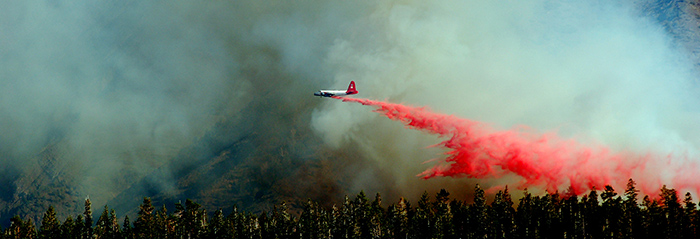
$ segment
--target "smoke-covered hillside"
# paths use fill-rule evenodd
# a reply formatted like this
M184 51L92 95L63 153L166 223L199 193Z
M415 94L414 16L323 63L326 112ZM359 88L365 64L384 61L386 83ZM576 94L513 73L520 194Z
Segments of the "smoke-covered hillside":
M692 155L700 144L693 136L700 131L694 124L698 110L695 80L699 61L698 1L450 1L437 3L414 1L264 1L62 1L29 0L5 2L0 9L0 201L0 221L5 224L15 213L36 219L52 204L61 213L78 214L84 198L90 197L96 209L108 203L120 215L133 212L144 196L152 197L156 206L191 198L209 208L229 208L235 204L247 211L263 210L282 200L295 202L308 198L330 204L358 191L379 192L393 202L398 195L416 197L426 190L447 188L457 197L464 197L474 180L449 178L423 180L415 176L430 166L421 163L439 156L440 150L424 146L440 142L435 137L407 130L360 107L312 97L313 91L323 88L343 88L354 79L362 97L429 106L437 111L491 122L497 127L527 124L538 130L559 130L564 135L607 144L614 148L648 148L651 143L659 150L685 150ZM509 182L507 178L480 182L487 187Z
M700 4L698 1L692 1L676 0L670 1L648 0L639 0L636 4L640 11L649 17L658 21L673 37L682 47L686 48L697 68L700 68L700 41L696 40L700 38Z

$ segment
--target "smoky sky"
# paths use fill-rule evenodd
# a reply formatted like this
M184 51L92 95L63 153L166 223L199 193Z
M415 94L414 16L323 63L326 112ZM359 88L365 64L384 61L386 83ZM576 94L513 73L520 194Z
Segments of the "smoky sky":
M427 107L435 111L486 122L496 128L526 127L537 132L553 132L565 138L571 138L593 145L604 145L616 151L629 150L643 155L647 152L658 152L662 155L671 155L669 164L693 159L700 144L696 136L699 129L694 123L698 118L698 94L693 57L678 36L671 34L659 18L653 1L537 1L517 2L495 1L452 1L439 3L405 2L377 3L374 13L356 21L359 26L351 36L337 39L328 54L329 62L334 63L338 84L354 78L361 97ZM427 188L443 186L443 182L419 182L411 177L434 164L422 162L435 158L445 158L433 149L425 149L441 140L405 128L370 111L367 107L339 102L328 102L315 112L312 125L331 146L345 147L348 142L359 142L361 148L377 167L396 175L397 189L418 194ZM673 170L650 170L665 183L672 184L663 177ZM693 25L670 24L694 36ZM480 180L482 184L506 184L509 180ZM678 16L689 13L673 9ZM464 182L464 179L446 179L452 182ZM666 164L667 158L661 158L659 164Z
M335 31L342 16L330 16L322 11L304 15L303 9L325 4L311 1L288 3L281 2L259 3L255 1L207 1L196 3L185 1L10 1L3 4L0 15L0 73L0 145L4 170L9 173L24 174L42 166L40 152L48 147L60 149L58 155L52 159L52 170L69 174L81 194L89 196L99 205L138 179L167 164L174 155L203 137L218 122L225 121L230 124L256 117L255 112L275 111L277 107L263 107L253 110L253 115L242 115L242 109L257 105L252 103L274 96L274 102L294 102L321 84L313 82L328 81L329 71L316 70ZM164 183L163 187L173 187L174 179L165 177ZM229 137L239 137L234 130ZM331 21L317 21L327 17Z
M326 148L351 151L361 163L345 169L350 190L390 188L413 195L434 187L460 188L466 182L461 179L422 180L415 176L429 166L421 163L440 156L440 150L425 147L440 141L434 137L405 129L400 125L373 114L368 108L332 100L310 98L317 89L343 89L354 79L362 97L429 107L436 111L485 121L502 128L523 125L617 148L696 151L698 129L693 122L699 117L692 59L659 22L645 14L637 1L394 1L89 1L31 0L3 2L0 10L0 151L4 175L20 175L42 166L40 152L50 146L59 152L51 165L55 172L69 172L80 194L90 195L99 205L134 182L169 163L176 153L196 142L222 122L241 127L228 133L232 139L243 136L257 116L275 118L260 134L290 131L283 122L308 121L307 125ZM162 187L176 187L174 178L164 177ZM6 176L1 180L12 181L14 177Z

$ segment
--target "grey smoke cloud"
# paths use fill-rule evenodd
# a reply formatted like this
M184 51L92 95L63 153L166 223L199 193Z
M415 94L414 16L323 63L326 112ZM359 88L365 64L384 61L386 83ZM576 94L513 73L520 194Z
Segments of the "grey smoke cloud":
M507 129L519 125L527 125L540 132L556 131L565 138L571 137L590 143L610 146L614 150L630 150L644 154L649 151L680 155L695 154L700 143L697 139L698 127L688 123L698 120L697 88L694 81L697 76L690 55L658 22L641 12L638 3L623 1L443 1L430 3L408 2L384 2L376 4L374 13L356 21L359 25L350 37L336 39L327 59L337 67L336 82L355 80L362 97L429 107L436 111L487 122L498 128ZM431 182L422 182L412 177L430 166L419 163L439 156L424 147L441 141L430 136L404 129L396 123L369 112L366 107L329 101L317 110L312 125L332 146L344 147L350 142L357 142L368 157L381 168L396 176L399 188L408 192L430 188ZM652 173L663 174L673 173L672 167Z
M190 156L215 157L210 151L254 134L280 146L255 145L266 140L256 140L248 151L284 148L299 148L291 153L295 157L310 155L314 145L305 139L285 141L289 135L309 135L308 127L292 128L310 118L309 109L320 101L309 96L313 90L328 83L334 73L324 65L325 55L337 36L347 34L349 19L365 13L368 3L329 3L320 1L270 2L246 1L210 1L195 3L187 1L36 1L7 1L0 10L0 116L0 150L2 161L4 205L15 203L39 189L33 188L40 178L67 184L70 195L57 195L82 199L89 194L94 205L101 205L134 188L146 177L146 189L166 194L181 191L175 171L189 165L174 159ZM257 158L238 158L234 160L261 160ZM138 198L145 195L132 195L126 198Z
M2 50L0 73L2 82L0 110L3 132L0 146L10 162L3 165L18 167L22 173L32 170L23 167L42 163L31 161L43 160L36 153L48 146L61 148L62 152L55 161L57 171L68 170L77 172L73 180L84 194L91 194L100 204L113 192L122 188L131 181L122 179L125 175L141 176L162 165L179 149L190 144L221 117L230 117L250 101L247 93L250 83L245 79L241 79L239 66L226 51L226 43L215 35L214 29L207 28L195 20L186 18L187 11L177 8L177 2L153 2L119 1L95 3L87 1L14 1L4 4L0 30Z

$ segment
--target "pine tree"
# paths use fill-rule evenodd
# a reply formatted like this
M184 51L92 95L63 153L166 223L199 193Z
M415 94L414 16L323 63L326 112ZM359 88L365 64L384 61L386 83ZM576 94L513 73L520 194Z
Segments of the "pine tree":
M129 218L128 215L126 215L123 222L122 229L122 237L125 239L132 239L134 238L133 229Z
M630 178L628 181L627 186L625 192L625 197L623 201L623 209L624 211L622 219L622 224L624 227L622 230L622 238L641 238L645 235L644 228L642 223L642 219L641 210L637 198L639 190L636 189L636 183Z
M595 188L593 188L588 195L583 197L582 203L584 207L584 228L587 238L603 238L603 222L601 222L601 208L598 198L598 194Z
M298 228L300 232L301 238L329 238L331 235L331 228L328 222L331 219L327 212L316 203L308 199L304 206L304 210L301 215L299 219Z
M334 225L331 229L332 238L350 238L350 232L352 231L350 228L350 222L351 218L347 212L349 211L348 207L350 207L349 199L347 195L345 195L344 201L340 208L335 206L335 204L332 208L332 218L334 218L333 225Z
M82 214L79 214L76 219L75 222L74 232L73 233L77 235L77 238L83 238L84 234L85 226L85 222Z
M620 198L615 196L617 196L617 194L611 186L607 185L606 184L604 192L601 194L601 198L603 201L602 209L602 213L604 220L604 227L603 229L605 237L610 238L618 238L622 237L623 233L622 226L622 222L623 206Z
M666 219L662 208L657 200L651 200L648 195L643 198L644 211L642 211L644 223L645 234L640 238L665 238L666 232Z
M274 222L272 226L273 228L273 232L274 238L288 238L292 237L292 234L295 229L295 222L294 224L295 219L289 214L287 204L283 201L279 206L275 206L272 213L271 220ZM335 225L337 223L332 223ZM333 229L330 230L333 231Z
M260 231L258 226L259 224L256 216L249 213L240 213L236 218L236 227L237 231L236 234L238 238L260 238Z
M387 238L407 238L408 233L409 221L408 215L409 207L407 203L403 197L400 197L398 203L390 206L387 212L388 223Z
M109 220L109 213L108 208L105 204L105 206L102 213L98 219L94 228L94 235L98 238L111 238L107 235L108 233L108 227L110 223Z
M155 235L154 214L153 216L154 208L151 203L151 199L145 196L143 201L139 208L138 216L134 224L134 234L136 238L156 238Z
M452 211L449 202L449 195L451 194L444 189L441 189L436 195L436 199L432 209L435 213L434 217L435 233L434 238L448 238L454 236L454 228L452 223L453 217Z
M370 226L370 238L378 238L382 237L385 224L384 219L385 213L382 207L382 201L381 196L378 192L375 196L375 200L371 204L369 208Z
M238 222L240 217L240 213L238 211L237 205L234 205L230 214L225 217L225 221L223 230L224 230L226 235L231 238L241 238L241 237L238 233L238 229L239 225Z
M255 233L254 223L258 220L252 214L243 212L238 212L236 207L234 207L234 211L230 214L228 219L232 223L233 227L233 233L235 238L252 238Z
M304 210L300 216L298 226L299 224L299 231L301 238L305 238L316 239L321 238L318 232L322 229L319 226L319 220L322 220L319 216L319 210L316 204L309 199L304 205Z
M269 217L267 212L263 211L258 217L258 218L260 229L261 238L275 238L274 235L274 231L273 227L274 223L271 217ZM213 218L212 218L211 222L208 226L209 230L213 227L214 221L217 219ZM209 237L207 238L211 238L213 237Z
M542 202L544 203L546 212L545 213L545 220L544 227L542 227L547 229L541 231L546 232L546 236L550 238L564 238L564 229L561 222L561 213L562 201L557 190L553 193L544 196Z
M111 238L120 238L122 237L121 233L121 229L119 225L115 210L111 208L109 217L110 223L108 229L108 237Z
M76 228L76 223L73 218L72 216L68 216L63 223L59 226L60 230L60 238L69 239L80 239L79 230L75 230Z
M115 210L113 208L110 212L109 207L105 205L102 213L99 218L93 231L95 237L98 238L107 238L105 239L121 238L121 231L117 219Z
M682 234L682 238L697 238L698 219L698 215L697 204L694 203L690 192L687 192L683 201L684 205L684 212L683 217L681 221Z
M354 213L355 224L357 225L358 229L356 232L356 236L362 238L371 238L371 231L373 227L370 214L371 211L369 201L364 191L360 191L353 202L355 208Z
M154 237L165 238L169 238L181 236L184 234L184 227L179 224L181 215L178 211L178 207L181 211L182 207L181 203L176 203L176 211L174 215L169 215L167 209L164 205L158 210L153 213L152 226L155 229L151 232Z
M208 229L207 238L218 239L227 237L227 235L225 235L226 230L224 229L225 227L225 220L222 209L218 209L212 218L211 223L208 225ZM267 238L276 238L274 234Z
M60 232L59 223L57 219L55 210L53 206L49 206L48 210L46 212L43 217L41 225L39 229L39 238L48 239L59 238Z
M534 223L539 221L538 215L535 214L535 207L532 195L525 189L524 195L520 200L517 208L515 217L516 231L516 238L537 238L537 228Z
M663 213L666 219L665 223L666 231L666 238L681 238L681 219L683 216L683 211L681 207L678 195L675 189L669 189L664 184L661 190L661 194Z
M454 232L453 236L450 238L465 238L468 234L469 227L468 222L469 213L467 204L463 201L459 200L452 200L450 203L450 208L452 212L453 216L452 220L452 224Z
M485 194L484 190L480 188L479 183L475 187L474 202L470 209L470 216L469 218L470 228L472 232L470 238L486 238L487 234L490 230L490 226L488 222L487 206L486 201Z
M491 212L492 231L491 233L493 238L513 238L515 229L514 224L515 209L513 207L513 202L511 196L508 191L507 186L503 191L499 191L495 196L495 198L491 205Z
M20 231L21 231L20 235L22 235L22 238L26 239L30 239L37 238L36 234L37 230L36 229L35 224L31 218L28 218L23 224Z
M5 230L4 234L5 238L11 238L13 239L18 238L16 239L22 238L20 235L20 230L22 222L22 219L18 216L20 215L14 215L10 220L10 226Z
M564 198L562 201L561 217L562 225L566 234L567 238L584 238L583 222L583 218L581 210L581 206L579 202L579 198L572 187L570 187L565 194Z
M83 231L83 238L92 238L93 234L93 230L92 229L93 223L91 207L91 202L89 198L85 198L84 210L84 214L83 212L84 218L84 227L82 231Z
M428 193L424 192L420 198L415 209L415 215L412 219L413 229L414 231L410 232L417 238L431 238L435 232L435 228L432 221L433 217L433 210Z
M175 213L180 215L180 219L178 225L182 226L182 236L186 238L198 238L202 236L205 231L204 229L206 225L206 214L199 204L187 198L184 208L180 204L176 204L176 211Z
M10 227L6 230L5 235L6 238L17 239L30 239L37 238L36 233L36 229L34 224L30 218L25 221L18 216L17 215L10 219Z
M549 231L551 227L551 221L549 213L549 207L550 201L548 197L544 196L534 196L532 204L533 211L532 215L535 222L533 227L535 227L534 234L536 238L549 238Z

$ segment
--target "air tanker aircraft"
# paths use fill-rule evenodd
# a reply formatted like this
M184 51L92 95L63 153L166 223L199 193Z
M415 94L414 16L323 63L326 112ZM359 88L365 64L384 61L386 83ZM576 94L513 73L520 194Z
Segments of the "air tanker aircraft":
M358 92L355 87L355 85L354 81L351 81L346 91L338 90L321 90L313 94L316 96L328 97L337 96L341 96L357 94Z

